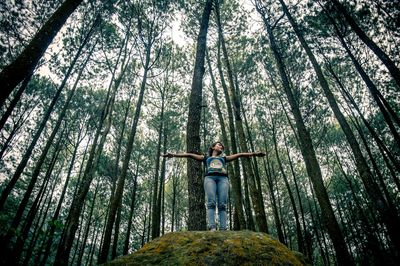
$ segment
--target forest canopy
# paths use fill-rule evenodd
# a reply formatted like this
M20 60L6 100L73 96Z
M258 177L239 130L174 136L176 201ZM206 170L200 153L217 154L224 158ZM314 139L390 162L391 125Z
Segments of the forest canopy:
M184 1L164 0L95 0L17 1L5 0L0 5L0 237L1 263L5 265L86 265L99 264L135 251L151 240L170 232L207 230L203 182L204 170L200 162L179 158L169 160L161 155L171 152L206 154L211 142L220 141L225 145L224 155L264 151L265 157L242 158L227 165L230 187L228 208L228 230L250 230L269 234L291 249L301 252L315 265L394 265L400 260L400 19L400 0L304 0L224 0Z

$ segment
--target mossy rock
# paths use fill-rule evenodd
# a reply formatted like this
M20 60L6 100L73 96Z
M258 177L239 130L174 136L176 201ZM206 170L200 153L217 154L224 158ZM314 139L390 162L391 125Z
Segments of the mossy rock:
M285 246L265 233L259 233L248 231L229 231L217 232L189 231L187 232L179 232L169 233L148 243L135 253L115 259L116 260L107 263L104 265L306 265L305 261L300 253L291 251Z

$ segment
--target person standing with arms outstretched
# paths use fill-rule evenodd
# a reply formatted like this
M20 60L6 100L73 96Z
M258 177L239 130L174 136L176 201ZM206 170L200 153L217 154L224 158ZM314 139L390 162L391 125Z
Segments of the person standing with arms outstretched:
M240 157L265 156L265 153L261 152L245 153L239 153L226 156L222 156L224 149L224 145L220 142L215 142L209 147L207 156L193 153L167 153L161 156L169 158L175 157L186 158L190 158L198 161L202 161L205 165L204 189L207 197L207 212L209 229L212 231L216 231L215 215L216 207L218 208L219 224L219 230L223 231L227 229L226 222L226 209L229 187L229 179L228 179L226 163L237 159Z

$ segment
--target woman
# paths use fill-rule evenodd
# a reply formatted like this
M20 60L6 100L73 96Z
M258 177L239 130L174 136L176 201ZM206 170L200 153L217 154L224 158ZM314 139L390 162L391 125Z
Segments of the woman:
M265 156L265 153L261 152L247 153L239 153L226 156L222 156L224 149L224 145L220 142L214 142L209 148L207 156L191 153L167 153L161 156L170 158L175 157L189 158L204 162L205 166L204 188L207 198L207 207L208 223L210 231L215 231L216 229L215 217L216 203L218 203L219 226L219 230L226 230L226 209L229 187L229 182L227 172L226 163L237 159L240 157Z

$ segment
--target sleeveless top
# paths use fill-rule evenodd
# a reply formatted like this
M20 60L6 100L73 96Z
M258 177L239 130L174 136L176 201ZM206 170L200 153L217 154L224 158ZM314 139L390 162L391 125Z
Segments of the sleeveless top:
M205 176L227 176L226 161L226 157L213 157L205 156L203 161L205 165Z

